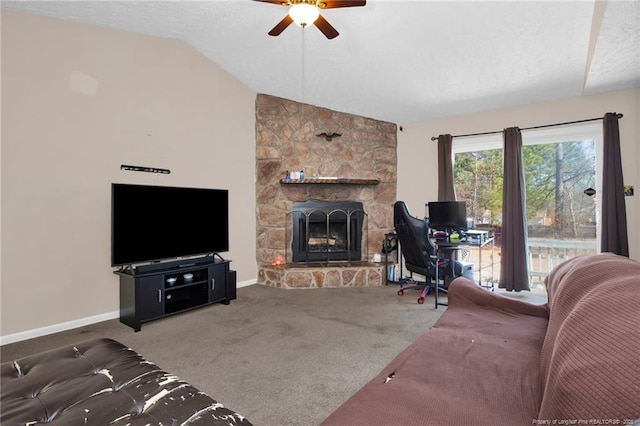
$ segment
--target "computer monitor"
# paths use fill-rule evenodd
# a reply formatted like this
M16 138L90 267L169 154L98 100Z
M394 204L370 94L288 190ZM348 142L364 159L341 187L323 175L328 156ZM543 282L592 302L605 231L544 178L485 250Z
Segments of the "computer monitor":
M440 201L436 202L431 202L427 203L428 211L429 227L432 229L446 231L450 230L461 231L466 231L468 228L466 208L466 203L463 201Z

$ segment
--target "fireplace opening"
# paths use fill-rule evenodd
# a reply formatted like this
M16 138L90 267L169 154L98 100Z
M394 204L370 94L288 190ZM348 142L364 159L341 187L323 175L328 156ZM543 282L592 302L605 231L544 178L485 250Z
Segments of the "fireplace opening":
M361 202L332 202L307 201L294 203L292 214L292 238L291 243L293 263L304 262L323 262L360 261L362 256L363 232L366 215Z

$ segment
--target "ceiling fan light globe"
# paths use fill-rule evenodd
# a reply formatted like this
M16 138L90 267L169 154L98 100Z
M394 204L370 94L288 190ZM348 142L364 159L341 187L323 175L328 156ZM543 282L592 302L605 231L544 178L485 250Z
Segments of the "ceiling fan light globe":
M318 8L314 5L308 4L296 4L291 6L289 11L289 15L295 23L299 26L303 28L313 24L317 19L320 13Z

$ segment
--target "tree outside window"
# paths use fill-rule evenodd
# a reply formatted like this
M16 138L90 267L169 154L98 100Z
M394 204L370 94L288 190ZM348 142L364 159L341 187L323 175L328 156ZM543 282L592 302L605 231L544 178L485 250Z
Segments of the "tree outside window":
M523 147L523 162L525 170L527 215L529 236L562 239L595 238L595 226L596 214L595 199L584 194L584 189L595 186L594 141L572 141L560 143L531 145ZM454 165L454 174L457 199L466 201L468 213L476 225L490 225L498 227L501 225L503 173L501 148L481 151L456 153Z

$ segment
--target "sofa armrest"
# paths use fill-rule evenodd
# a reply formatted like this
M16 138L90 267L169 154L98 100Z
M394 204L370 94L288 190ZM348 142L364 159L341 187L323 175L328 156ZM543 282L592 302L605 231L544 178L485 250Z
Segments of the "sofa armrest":
M576 419L609 419L620 422L640 418L640 306L640 263L625 257L607 253L571 259L559 267L548 279L550 311L549 323L541 354L541 380L543 388L543 398L539 415L539 420Z
M448 302L449 306L461 306L468 305L483 306L505 311L510 311L514 313L539 317L544 318L548 318L548 313L547 304L534 304L515 299L492 292L488 291L480 286L475 282L463 277L459 277L452 281L448 289Z

